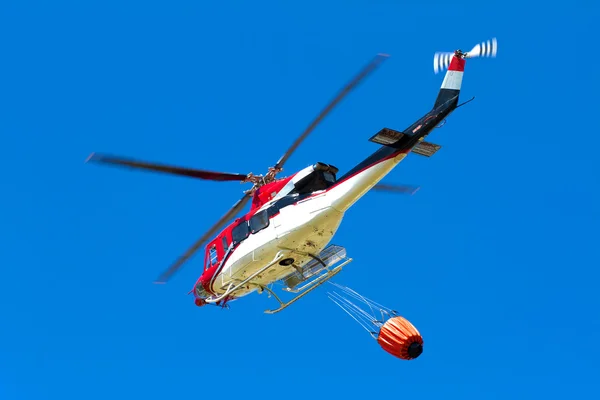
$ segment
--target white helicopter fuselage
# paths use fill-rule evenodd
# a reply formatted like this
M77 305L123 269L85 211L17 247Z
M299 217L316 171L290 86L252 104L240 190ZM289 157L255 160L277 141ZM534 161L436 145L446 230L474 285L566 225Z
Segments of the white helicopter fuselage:
M325 190L314 193L309 197L283 208L275 215L270 218L268 226L256 233L250 235L236 247L232 254L226 259L222 268L212 277L210 287L212 292L218 296L227 292L229 288L242 282L262 269L265 269L243 286L236 289L234 296L238 298L286 277L313 259L309 254L318 255L330 242L338 229L346 211L406 157L407 152L403 151L364 169ZM294 261L293 265L280 265L278 261L291 257ZM257 212L267 209L277 198L261 206ZM271 263L270 268L264 268Z

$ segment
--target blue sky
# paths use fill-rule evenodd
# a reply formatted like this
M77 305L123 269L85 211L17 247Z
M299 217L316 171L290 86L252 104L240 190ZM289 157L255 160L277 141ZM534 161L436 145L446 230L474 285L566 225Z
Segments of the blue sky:
M0 399L162 399L285 396L289 399L382 396L431 399L473 399L597 397L600 323L598 311L600 193L598 147L598 6L591 1L530 4L514 1L491 2L311 1L298 2L74 1L35 2L19 0L0 4L0 123L2 183L0 202L0 263ZM238 172L265 173L338 89L379 51L392 56L327 118L285 165L290 173L320 160L346 170L377 149L367 139L383 127L403 129L431 108L443 77L432 72L433 52L465 48L497 36L498 58L467 61L461 100L476 96L475 101L457 111L428 139L444 147L430 160L410 155L384 182L422 185L414 197L370 193L348 212L334 243L345 246L354 261L336 280L398 311L417 326L426 341L422 357L408 363L389 356L355 323L328 301L322 287L277 316L261 313L272 304L263 296L251 295L228 310L196 308L187 293L199 275L203 257L196 257L166 285L152 285L153 279L240 197L243 187L236 183L205 182L83 164L90 151L101 151L202 168Z

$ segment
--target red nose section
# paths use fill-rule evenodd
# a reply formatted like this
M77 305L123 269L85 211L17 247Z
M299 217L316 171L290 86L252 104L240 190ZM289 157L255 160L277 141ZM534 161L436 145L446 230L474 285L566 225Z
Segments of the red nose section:
M201 307L207 304L205 300L200 298L196 298L195 301L195 305L199 307Z

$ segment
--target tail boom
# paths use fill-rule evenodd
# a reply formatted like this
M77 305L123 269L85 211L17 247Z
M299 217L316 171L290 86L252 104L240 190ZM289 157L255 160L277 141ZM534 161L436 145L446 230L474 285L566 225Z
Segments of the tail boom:
M377 151L339 178L330 190L335 198L334 205L342 212L347 209L366 193L406 157L408 153L416 149L416 153L421 155L430 156L438 150L440 146L424 142L424 138L449 115L457 108L466 61L463 53L458 49L450 60L448 68L434 105L432 109L404 130L399 132L385 127L369 140L382 145Z

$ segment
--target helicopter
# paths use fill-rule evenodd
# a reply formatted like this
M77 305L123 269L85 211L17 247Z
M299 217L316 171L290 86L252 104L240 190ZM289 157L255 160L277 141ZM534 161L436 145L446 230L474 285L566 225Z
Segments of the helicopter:
M371 190L379 190L411 194L417 191L418 187L403 185L388 185L378 183L411 153L431 158L442 146L424 140L434 128L442 126L447 118L455 109L472 100L458 104L466 59L478 57L496 57L497 43L495 38L478 44L469 52L457 51L434 54L434 73L447 69L432 109L401 132L385 127L368 140L381 146L374 153L340 176L338 167L322 162L317 162L286 177L278 178L286 162L302 142L347 94L376 69L387 58L388 54L378 54L353 78L321 112L268 172L264 175L219 172L175 166L92 152L86 161L214 181L250 183L252 187L179 258L159 276L155 283L165 283L204 245L204 263L202 273L188 294L193 293L196 306L212 305L229 308L228 303L254 292L267 293L278 301L279 307L264 311L270 314L283 310L342 271L351 260L344 247L330 243L340 226L346 211ZM283 301L273 289L276 283L282 284L282 291L297 294L290 301ZM249 202L251 209L241 216L235 218Z

